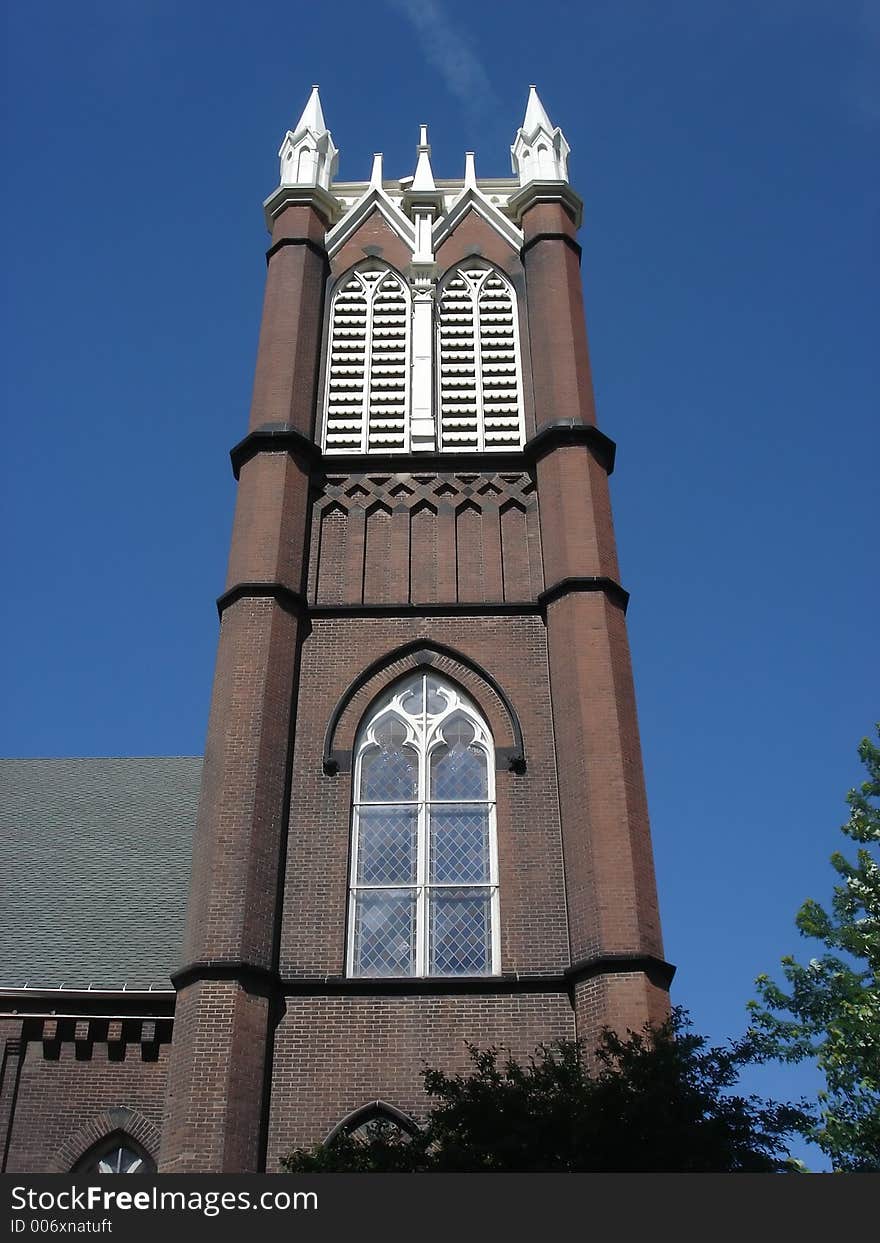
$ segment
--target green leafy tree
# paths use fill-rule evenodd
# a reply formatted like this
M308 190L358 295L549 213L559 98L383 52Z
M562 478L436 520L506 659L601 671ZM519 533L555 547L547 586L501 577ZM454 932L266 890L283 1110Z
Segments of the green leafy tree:
M748 1040L714 1048L693 1032L683 1011L677 1009L666 1024L622 1037L606 1030L592 1063L586 1062L576 1041L542 1046L525 1066L493 1049L470 1048L471 1072L452 1076L431 1068L423 1073L431 1107L424 1128L412 1137L387 1124L370 1127L365 1134L341 1135L327 1146L295 1151L281 1164L291 1172L342 1171L435 1171L458 1172L621 1171L772 1172L794 1168L786 1154L786 1138L809 1121L802 1108L734 1093L741 1066L753 1059Z
M751 1002L751 1036L760 1055L790 1062L815 1059L825 1076L826 1090L819 1094L820 1116L803 1131L829 1156L835 1169L880 1171L880 850L880 750L866 737L858 748L869 778L846 796L851 812L841 831L858 846L854 863L837 851L830 860L840 880L834 889L830 911L812 899L805 901L795 919L800 932L823 943L828 952L803 964L788 956L781 961L786 984L780 987L764 974L756 981L760 1000Z

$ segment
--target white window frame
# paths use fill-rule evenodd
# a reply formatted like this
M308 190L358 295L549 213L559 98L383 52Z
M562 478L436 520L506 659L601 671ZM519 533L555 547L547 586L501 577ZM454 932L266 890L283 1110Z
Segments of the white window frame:
M498 866L494 743L489 727L471 701L450 681L430 671L411 675L383 699L359 731L353 767L350 866L346 975L359 978L482 978L500 974L500 906ZM398 890L416 893L415 949L411 974L386 977L357 973L355 960L356 906L358 893L372 890ZM431 972L428 938L431 892L442 888L483 890L489 894L490 961L485 972ZM434 806L488 806L489 879L487 883L431 882L429 878L430 848L430 808ZM361 807L417 807L417 858L414 884L358 884L359 816ZM428 797L431 755L444 744L442 725L460 714L474 727L475 737L470 744L485 752L488 796L484 799L440 800ZM366 751L377 746L376 729L391 716L407 728L407 737L401 746L415 751L418 759L418 784L416 798L392 802L365 801L360 798L362 763ZM430 677L449 700L444 712L431 717L427 712L427 684ZM409 715L402 707L404 697L411 694L417 678L421 678L423 707L420 720Z
M448 453L498 452L503 453L520 451L525 442L525 429L522 366L518 302L516 290L507 275L488 261L473 259L457 265L445 273L438 286L436 298L435 353L435 402L438 444L440 451ZM485 414L486 393L483 375L480 324L480 299L484 284L491 276L498 277L506 287L512 311L512 331L517 413L517 440L515 444L486 444ZM443 375L442 300L446 287L458 276L464 277L470 293L474 323L474 365L476 409L476 446L463 446L444 437ZM478 273L480 278L475 282L474 278Z
M394 268L387 264L370 261L343 274L337 283L331 296L326 328L325 366L322 430L322 451L328 455L401 454L410 452L412 344L412 297L408 284ZM375 295L378 289L390 276L403 295L405 304L404 349L405 357L402 388L404 409L403 422L403 445L370 447L371 401L371 373L374 351L374 331ZM364 336L364 384L361 402L359 444L339 446L329 444L332 381L336 376L333 369L334 328L339 295L347 290L352 280L357 280L366 299L366 310ZM363 278L369 274L379 274L379 279L373 286Z

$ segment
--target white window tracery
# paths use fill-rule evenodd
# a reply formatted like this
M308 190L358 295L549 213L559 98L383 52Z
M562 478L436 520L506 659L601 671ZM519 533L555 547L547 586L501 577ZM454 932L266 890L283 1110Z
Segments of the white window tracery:
M495 974L499 969L498 922L499 897L495 815L494 748L489 728L471 701L450 683L431 673L418 673L397 686L371 714L359 731L354 768L348 957L347 972L355 976L451 976Z
M437 358L438 414L440 449L455 450L517 449L523 444L524 432L517 317L515 291L505 276L486 263L472 263L446 274L438 293Z
M331 305L326 369L324 450L329 453L354 453L407 451L409 446L410 370L410 294L403 280L387 266L356 269L336 288Z
M155 1163L141 1150L136 1149L126 1135L120 1139L116 1139L93 1146L77 1164L76 1171L91 1174L155 1174Z

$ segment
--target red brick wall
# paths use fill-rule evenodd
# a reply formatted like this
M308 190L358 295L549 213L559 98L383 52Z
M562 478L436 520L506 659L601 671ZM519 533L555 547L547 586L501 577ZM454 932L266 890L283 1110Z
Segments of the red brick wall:
M508 1047L516 1058L526 1058L540 1042L575 1037L574 1018L568 996L550 992L499 996L462 997L450 996L291 997L276 1034L274 1075L267 1172L278 1171L280 1158L295 1147L323 1141L332 1127L357 1108L378 1099L417 1119L427 1111L421 1071L425 1064L452 1072L465 1070L469 1063L465 1040Z
M334 279L356 264L369 257L379 258L403 273L413 259L409 248L389 225L380 211L376 208L335 254L331 262L331 269Z

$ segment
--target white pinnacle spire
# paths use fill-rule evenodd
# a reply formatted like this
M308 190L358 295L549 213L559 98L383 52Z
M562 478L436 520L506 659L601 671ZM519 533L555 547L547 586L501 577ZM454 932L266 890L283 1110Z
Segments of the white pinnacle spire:
M469 150L465 155L464 189L477 189L475 166L475 153Z
M313 185L328 190L338 164L338 153L326 124L320 100L318 86L314 85L301 116L294 130L287 133L279 151L281 185Z
M567 160L570 148L560 128L554 127L540 99L535 86L531 85L523 124L517 132L511 151L513 171L519 175L520 184L524 185L533 180L546 181L567 181Z
M430 148L427 135L427 125L420 125L420 141L417 149L418 155L416 168L411 188L412 192L421 192L425 191L432 192L436 190L430 159Z
M525 116L522 127L523 133L530 135L540 128L552 134L553 126L537 92L536 86L532 83L529 87L529 94Z
M304 129L310 129L314 134L319 135L327 131L320 100L318 85L313 85L310 96L297 124L294 134L298 134Z
M427 125L420 125L420 139L417 149L417 162L414 177L402 180L400 184L406 186L403 197L403 208L414 220L420 240L417 244L415 262L428 262L425 256L430 254L430 262L434 262L429 242L431 223L434 216L443 209L443 196L436 186L431 165Z

